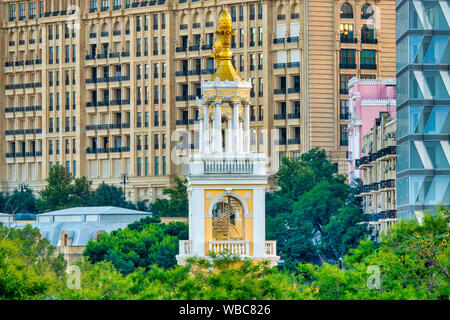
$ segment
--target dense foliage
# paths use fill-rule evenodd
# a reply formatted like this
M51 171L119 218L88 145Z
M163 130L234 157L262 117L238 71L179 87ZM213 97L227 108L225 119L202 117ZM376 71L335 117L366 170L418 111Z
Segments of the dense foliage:
M8 228L0 225L0 300L7 299L43 299L52 294L56 294L61 286L66 264L61 255L55 255L55 248L49 244L48 239L40 239L40 232L29 225L21 229Z
M450 254L449 235L450 209L441 208L436 216L426 216L421 225L414 221L401 221L384 237L378 246L365 239L345 256L344 268L340 269L335 265L325 264L321 266L310 264L299 264L293 272L268 267L264 262L237 261L234 257L213 257L213 262L202 259L188 261L187 265L165 269L148 260L151 265L142 265L128 273L119 272L111 261L79 262L80 274L80 288L72 288L67 285L68 276L63 272L65 265L60 256L55 256L53 247L49 245L47 240L39 240L39 231L28 226L22 230L0 228L0 299L210 299L309 299L313 300L358 299L439 299L448 300L450 296ZM157 234L158 219L147 218L128 226L129 231L146 233L151 229ZM185 230L174 224L167 226L166 232L185 237ZM370 272L374 267L379 269L379 287L369 285L374 274Z
M26 185L25 184L21 190L15 189L12 194L7 194L4 196L0 192L0 212L5 213L11 214L22 213L37 213L36 202L37 200L33 193L33 190Z
M175 181L176 185L171 187L165 188L163 190L163 195L167 196L169 199L159 198L150 206L150 210L154 213L160 216L169 217L188 217L188 203L187 184L187 180L175 176Z
M125 274L131 273L138 267L146 268L154 264L163 268L172 268L176 263L175 256L178 252L179 239L187 239L188 235L187 225L179 222L178 223L162 224L153 218L147 217L138 222L133 223L126 228L114 231L109 234L100 235L99 241L89 241L83 254L92 262L95 263L102 261L110 261L117 270Z
M283 158L282 165L275 177L279 190L266 194L266 239L277 240L277 250L286 263L286 267L292 269L300 262L310 262L316 260L320 255L337 261L341 257L357 245L359 240L364 236L366 228L364 224L358 224L363 218L358 199L353 196L354 192L350 186L346 184L343 176L337 175L334 165L327 160L325 151L314 148L297 159ZM313 237L318 240L313 242Z

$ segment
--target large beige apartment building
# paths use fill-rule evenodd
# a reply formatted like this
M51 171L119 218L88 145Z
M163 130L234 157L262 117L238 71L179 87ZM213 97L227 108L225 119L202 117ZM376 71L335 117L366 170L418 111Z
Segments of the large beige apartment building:
M34 0L30 1L0 0L0 100L1 116L0 186L2 192L11 191L20 183L26 183L36 190L42 188L51 166L60 163L76 176L86 176L96 184L102 181L119 185L124 173L128 175L127 196L130 200L153 201L176 175L184 174L182 160L198 147L198 133L196 96L200 95L200 79L210 79L215 67L212 54L219 13L225 8L230 12L236 32L232 45L235 67L243 78L250 79L254 85L250 115L252 150L265 153L272 158L271 171L276 171L282 156L296 156L316 146L326 149L330 159L344 174L346 170L348 98L346 82L354 76L361 78L395 78L395 9L393 0L347 0L171 0L141 1L119 0Z

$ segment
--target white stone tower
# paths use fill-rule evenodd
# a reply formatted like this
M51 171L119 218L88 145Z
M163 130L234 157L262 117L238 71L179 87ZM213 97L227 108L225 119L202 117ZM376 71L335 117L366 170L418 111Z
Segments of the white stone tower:
M189 212L189 240L180 240L180 252L177 256L178 263L183 264L188 257L206 257L211 252L218 254L228 253L257 260L268 260L275 266L280 258L276 254L276 241L265 241L265 191L267 183L265 154L250 153L249 104L252 85L250 81L243 81L237 73L231 62L230 40L233 34L231 17L225 9L220 15L214 54L218 67L210 82L201 80L202 99L197 97L197 103L200 109L200 139L199 152L191 155L188 180Z

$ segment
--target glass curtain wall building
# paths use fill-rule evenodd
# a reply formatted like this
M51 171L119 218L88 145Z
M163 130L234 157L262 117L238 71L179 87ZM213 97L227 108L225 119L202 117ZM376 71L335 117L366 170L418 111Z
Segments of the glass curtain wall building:
M438 205L450 206L450 200L450 84L450 1L426 0L396 0L397 24L397 182L397 203L399 219L411 219L416 217L417 213L435 212Z

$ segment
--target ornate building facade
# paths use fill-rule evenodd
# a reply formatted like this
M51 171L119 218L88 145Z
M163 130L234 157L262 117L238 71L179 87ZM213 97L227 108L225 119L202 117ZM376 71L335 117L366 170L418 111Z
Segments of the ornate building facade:
M362 202L365 221L369 226L373 239L378 239L379 233L385 233L389 227L393 225L397 220L396 209L396 170L397 162L395 133L396 135L396 119L391 117L389 113L385 112L381 112L379 116L372 122L373 126L364 136L362 140L362 147L366 154L356 161L357 168L360 172L361 186L358 196L362 197Z
M398 19L397 28L397 149L398 155L397 178L397 202L399 219L409 219L420 218L423 214L435 212L438 205L450 206L450 75L449 71L450 59L450 1L396 1L396 10Z
M315 146L327 149L330 159L344 174L347 170L346 156L348 140L346 125L347 81L354 76L361 78L389 78L395 75L395 18L393 1L333 0L164 0L142 1L118 0L49 0L23 1L1 0L0 5L0 92L1 124L0 181L1 191L11 191L22 181L37 191L42 187L51 166L60 163L76 176L86 176L97 184L103 181L119 185L123 173L128 175L127 198L131 200L154 201L175 175L185 174L188 155L199 148L199 109L195 98L200 95L200 80L214 72L215 62L211 56L215 24L223 7L229 11L236 34L233 38L231 46L235 54L232 62L243 78L250 79L252 86L249 108L250 134L250 151L264 153L272 159L268 173L276 172L282 156L295 157Z

